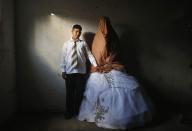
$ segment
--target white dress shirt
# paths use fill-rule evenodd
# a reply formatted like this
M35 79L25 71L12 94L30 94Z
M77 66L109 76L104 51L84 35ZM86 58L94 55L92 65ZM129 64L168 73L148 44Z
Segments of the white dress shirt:
M78 66L76 68L72 68L71 63L72 58L71 57L72 54L71 53L74 42L74 41L75 40L72 39L68 40L68 41L64 43L61 54L61 61L60 68L61 66L61 71L66 73L67 74L78 73L85 74L86 72L86 58L88 58L90 62L93 66L97 66L96 61L90 50L85 41L81 40L80 39L76 41L76 46L78 61Z

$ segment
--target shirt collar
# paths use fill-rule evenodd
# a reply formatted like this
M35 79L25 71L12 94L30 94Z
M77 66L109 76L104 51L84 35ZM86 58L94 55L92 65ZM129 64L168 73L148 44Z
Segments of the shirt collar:
M74 42L74 41L71 37L70 42ZM82 41L80 39L76 39L78 40L75 42Z

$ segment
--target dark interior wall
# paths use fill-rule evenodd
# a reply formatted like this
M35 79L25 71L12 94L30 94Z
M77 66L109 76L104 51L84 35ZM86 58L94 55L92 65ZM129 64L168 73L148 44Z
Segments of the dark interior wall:
M155 1L135 1L125 0L120 2L116 0L112 1L102 0L93 1L87 0L80 1L70 0L43 0L39 1L27 0L18 0L16 3L16 48L17 54L16 58L17 66L17 82L18 94L20 106L20 110L25 111L35 110L40 111L45 110L60 111L64 110L65 92L64 82L60 76L59 62L60 52L63 42L69 39L71 24L78 23L83 26L83 32L96 32L97 24L99 16L105 15L110 17L113 26L117 32L120 38L122 50L123 62L126 66L129 73L135 75L141 82L155 102L169 102L173 104L185 106L179 106L182 110L189 106L192 101L192 80L191 37L192 24L191 26L190 10L188 1L176 2L164 2L159 0ZM54 16L49 15L51 12L57 14Z
M16 102L15 97L16 99L15 80L15 58L14 39L14 21L13 4L13 0L0 0L0 123L5 120L9 119L14 113L16 109L15 102Z

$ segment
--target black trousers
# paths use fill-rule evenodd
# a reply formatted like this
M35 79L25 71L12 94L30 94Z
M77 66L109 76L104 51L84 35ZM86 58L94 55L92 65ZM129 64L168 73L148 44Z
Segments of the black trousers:
M83 100L83 95L85 88L86 79L86 75L84 74L80 74L76 73L74 74L67 74L66 83L66 110L70 115L74 116L78 115L80 106L81 104L82 98Z

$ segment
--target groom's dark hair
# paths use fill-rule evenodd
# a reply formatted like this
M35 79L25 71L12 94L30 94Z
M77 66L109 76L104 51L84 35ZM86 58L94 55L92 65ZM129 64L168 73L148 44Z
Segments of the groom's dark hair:
M78 30L82 31L82 29L81 25L77 24L75 24L74 26L73 24L72 30L75 29L80 29Z

